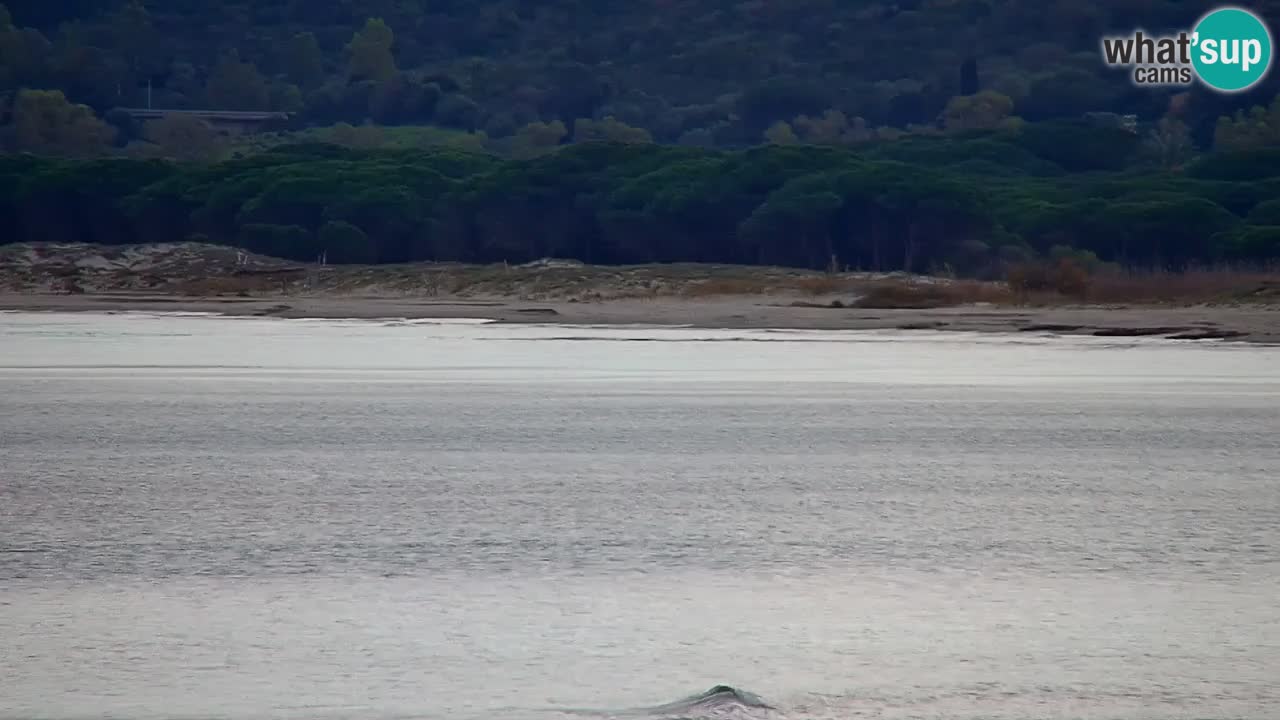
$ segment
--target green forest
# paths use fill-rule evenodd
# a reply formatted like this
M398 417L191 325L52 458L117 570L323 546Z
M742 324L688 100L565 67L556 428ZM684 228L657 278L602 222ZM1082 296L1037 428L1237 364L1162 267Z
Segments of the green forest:
M103 140L119 148L151 137L110 112L116 107L285 111L294 113L294 128L348 125L437 126L496 140L563 126L555 142L572 142L583 122L608 120L665 144L723 147L755 146L786 123L801 141L829 139L812 121L830 113L846 119L841 139L852 141L944 126L952 99L985 91L1000 98L991 112L1032 122L1109 112L1153 122L1168 113L1176 89L1140 88L1100 61L1099 39L1109 33L1185 29L1214 4L1181 0L1109 0L1103 4L1063 0L740 0L649 0L641 3L604 0L350 0L319 4L293 0L67 0L55 3L12 0L0 10L0 94L10 148L40 151L41 143L20 133L20 89L56 91L110 126L96 137L66 143L66 152L89 152ZM1280 82L1275 72L1262 86L1240 96L1197 91L1178 101L1177 115L1199 149L1210 150L1219 118L1269 104ZM1274 22L1280 19L1280 1L1250 4ZM994 121L980 113L969 122Z
M1114 0L1104 3L1032 0L742 0L520 0L351 0L321 4L284 0L70 0L53 4L14 0L0 9L0 163L2 242L85 241L117 244L200 239L306 261L325 251L330 262L509 261L561 256L601 263L695 261L994 275L1010 262L1071 252L1087 263L1171 269L1206 263L1272 261L1280 255L1280 72L1246 93L1227 95L1196 88L1140 88L1100 61L1099 38L1110 33L1186 29L1213 4L1172 0ZM190 116L173 114L141 124L120 110L132 106L177 110L273 110L291 114L267 132L231 137ZM1280 19L1280 1L1252 5L1274 23Z
M996 275L1008 264L1070 252L1088 262L1174 269L1209 263L1254 263L1280 257L1280 149L1224 151L1202 156L1177 173L1128 169L1144 143L1130 131L1076 122L1044 122L1009 130L977 131L958 136L905 138L864 148L770 144L739 151L603 141L579 143L537 158L511 159L457 149L357 150L322 144L286 146L213 165L150 159L53 159L28 154L0 157L0 215L13 240L85 241L112 244L186 239L234 244L264 254L309 261L326 252L329 262L378 263L413 261L523 262L551 255L596 263L715 262Z

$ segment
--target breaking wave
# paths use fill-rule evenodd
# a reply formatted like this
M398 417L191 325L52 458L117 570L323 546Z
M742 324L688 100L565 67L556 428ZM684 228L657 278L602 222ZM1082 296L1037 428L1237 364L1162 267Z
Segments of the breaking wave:
M645 714L666 716L673 715L680 717L695 717L707 714L722 714L718 711L746 708L754 708L768 710L774 709L759 697L749 692L726 685L717 685L706 691L668 704L642 709Z
M627 717L662 718L672 720L698 720L716 718L755 720L770 717L776 709L754 694L728 685L716 685L709 690L668 703L655 706L633 708L619 711L589 711L588 714L612 718Z

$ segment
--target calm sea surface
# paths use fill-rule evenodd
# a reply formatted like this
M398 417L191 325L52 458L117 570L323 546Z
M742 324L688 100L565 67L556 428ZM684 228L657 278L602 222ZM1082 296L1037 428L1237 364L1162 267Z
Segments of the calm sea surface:
M552 719L629 714L725 684L756 694L773 709L729 697L634 713L755 718L1188 718L1270 720L1280 717L1280 347L966 335L531 327L469 323L301 321L176 316L0 313L0 718L328 718Z

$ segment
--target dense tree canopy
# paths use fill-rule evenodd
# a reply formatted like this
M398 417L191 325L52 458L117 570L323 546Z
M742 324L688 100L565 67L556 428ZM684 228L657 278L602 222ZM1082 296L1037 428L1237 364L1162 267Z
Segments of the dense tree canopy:
M318 4L286 0L107 0L47 3L13 0L0 13L0 95L24 88L62 91L69 101L103 115L114 106L144 106L149 86L155 108L270 109L296 111L301 124L430 124L484 131L491 139L511 136L533 123L563 123L572 141L578 122L609 119L646 132L657 142L740 147L760 143L765 132L785 138L784 122L804 141L798 118L844 117L853 132L919 126L984 127L1013 115L1033 122L1101 111L1136 115L1152 123L1167 112L1174 89L1138 88L1100 62L1099 39L1108 33L1185 29L1213 4L1180 0L1110 0L1104 3L1033 0L657 0L646 2L559 0L433 0L425 3L373 0ZM1196 145L1209 148L1219 117L1269 104L1280 84L1280 74L1272 73L1263 86L1239 96L1194 91L1178 111ZM1250 6L1280 22L1280 0L1263 0Z
M1032 125L946 137L915 137L850 147L772 145L728 151L617 141L583 142L549 154L513 160L458 150L354 150L328 145L287 146L246 158L211 165L121 158L82 160L13 155L0 159L0 186L6 199L0 217L11 241L95 241L113 244L197 237L303 261L325 253L331 263L443 260L523 262L551 255L607 263L690 261L782 264L820 268L835 264L866 269L996 274L1004 264L1070 247L1125 266L1177 269L1198 263L1280 258L1280 150L1219 153L1193 162L1181 173L1111 169L1144 151L1141 139L1123 129L1081 131L1076 123Z

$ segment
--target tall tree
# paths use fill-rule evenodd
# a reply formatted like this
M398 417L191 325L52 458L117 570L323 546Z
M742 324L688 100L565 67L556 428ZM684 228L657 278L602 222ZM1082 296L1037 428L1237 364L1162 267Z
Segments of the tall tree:
M290 81L305 91L313 90L324 81L323 57L318 43L314 34L310 32L302 32L292 36L286 49L284 61L285 71Z
M165 64L161 58L159 40L150 14L142 4L134 0L114 12L108 20L106 30L112 50L120 55L135 78L142 79L159 72Z
M352 81L369 80L380 82L390 79L396 73L396 66L392 50L394 43L394 32L380 17L367 20L363 28L355 34L347 46L349 58L349 76Z
M214 109L251 111L270 109L270 89L266 80L253 63L241 61L237 51L233 50L222 56L210 73L206 86L206 96L209 103Z
M49 42L39 31L29 28L19 28L14 26L9 11L4 5L0 3L0 90L8 89L38 83L46 73L51 47Z
M1249 112L1240 111L1233 117L1222 116L1215 127L1214 147L1221 150L1250 150L1268 147L1280 146L1280 97L1276 97L1269 107L1255 106Z

